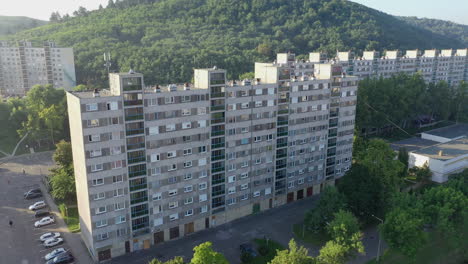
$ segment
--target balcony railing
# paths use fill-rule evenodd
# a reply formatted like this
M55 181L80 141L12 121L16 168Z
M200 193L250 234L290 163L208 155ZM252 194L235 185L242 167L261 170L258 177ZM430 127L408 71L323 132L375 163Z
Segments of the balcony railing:
M124 102L124 106L129 106L142 105L143 101L144 100L125 100Z
M224 183L225 182L225 178L224 177L219 179L213 180L212 181L212 185L221 184L219 183Z
M225 93L223 92L219 92L221 93L211 93L211 98L223 98L225 97Z
M130 129L126 130L126 135L129 136L141 134L145 133L144 132L144 128L139 128L137 129Z
M288 125L288 121L278 121L277 124L278 126L287 125Z
M148 214L148 209L143 210L137 211L131 213L132 217L137 217L139 216Z
M279 169L286 168L287 164L279 164L281 165L277 165L276 167L277 171Z
M149 226L149 223L140 223L142 224L132 225L132 229L133 231L145 228Z
M277 158L282 158L287 157L287 154L281 154L277 155Z
M282 109L284 110L280 110L279 109L278 114L288 114L289 112L289 110L287 109Z
M142 171L129 172L129 178L140 176L146 175L146 170L140 170Z
M213 144L211 145L211 149L224 148L225 147L225 143L216 143L218 144Z
M135 114L133 115L127 115L125 116L125 120L128 121L140 120L144 119L144 115L142 114Z
M218 156L213 156L211 157L211 161L222 160L226 159L225 158L225 155L216 155Z
M225 194L225 190L219 190L221 191L212 192L212 197L213 197Z
M129 188L131 192L134 191L144 189L148 188L147 187L147 183L144 183L142 184L130 186L130 188Z
M148 197L146 196L144 197L143 197L135 199L131 199L130 203L133 204L141 203L147 201L148 199Z
M145 148L145 143L143 142L139 143L129 144L127 144L127 150L132 150L136 149Z
M211 111L216 111L225 110L225 105L214 105L216 106L211 106Z
M220 136L225 135L225 131L224 130L222 131L213 131L211 132L211 136Z
M216 85L225 84L225 80L210 80L210 85Z
M214 168L212 169L212 173L221 172L221 171L225 171L225 167L217 167L219 168Z
M278 143L277 146L277 148L287 147L287 143Z
M135 163L144 162L146 161L146 157L145 156L142 156L138 157L128 158L128 163L131 164Z
M212 119L211 122L212 124L221 123L225 123L225 119L223 118L220 118L216 119Z
M329 133L328 137L330 138L331 137L336 137L337 135L337 133Z
M281 133L277 133L278 138L279 137L288 136L288 132L279 132Z

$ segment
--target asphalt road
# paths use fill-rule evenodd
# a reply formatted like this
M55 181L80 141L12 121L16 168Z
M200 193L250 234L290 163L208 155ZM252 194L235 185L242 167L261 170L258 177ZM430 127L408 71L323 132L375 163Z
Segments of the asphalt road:
M39 228L34 228L34 221L39 220L34 217L33 212L26 209L33 203L40 200L46 200L42 197L29 200L23 199L23 193L34 187L39 187L41 180L41 174L47 173L48 169L53 165L50 152L13 158L5 162L0 161L0 191L0 264L26 264L45 263L42 257L54 249L45 249L38 239L41 234L51 231L55 231L58 227L57 223L47 226ZM14 222L12 228L8 224L10 220ZM66 244L61 246L68 248ZM25 172L23 175L23 168Z

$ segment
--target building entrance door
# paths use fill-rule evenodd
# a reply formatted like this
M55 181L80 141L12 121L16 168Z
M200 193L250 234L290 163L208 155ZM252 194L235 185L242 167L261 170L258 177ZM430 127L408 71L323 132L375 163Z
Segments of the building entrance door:
M309 197L313 195L313 187L309 187L308 189L307 187L307 197Z
M164 242L164 231L159 231L161 232L155 232L153 236L154 236L154 243L155 245L160 243Z
M185 224L185 226L184 230L185 234L183 235L188 235L192 233L194 233L194 223L193 222Z
M304 197L304 190L298 190L297 193L297 200L303 199Z
M287 203L290 203L294 201L294 192L291 192L287 194Z
M99 261L103 261L106 260L111 259L111 249L106 249L108 250L99 251L98 254L98 259Z

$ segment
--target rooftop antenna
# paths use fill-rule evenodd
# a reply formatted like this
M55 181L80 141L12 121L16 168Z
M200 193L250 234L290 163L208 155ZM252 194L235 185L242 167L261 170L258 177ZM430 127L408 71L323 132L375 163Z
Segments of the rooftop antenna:
M105 52L104 55L104 60L105 62L104 67L108 68L107 69L108 75L110 72L110 68L112 64L111 61L111 57L110 52Z

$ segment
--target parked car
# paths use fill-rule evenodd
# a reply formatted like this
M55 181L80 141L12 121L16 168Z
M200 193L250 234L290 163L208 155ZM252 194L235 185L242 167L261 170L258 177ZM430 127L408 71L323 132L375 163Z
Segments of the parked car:
M43 245L47 248L53 247L63 243L63 238L59 237L54 237L56 238L51 238L44 241Z
M74 258L70 253L66 252L58 255L52 259L46 262L46 264L56 264L69 263L73 261L74 259Z
M41 189L39 188L33 188L35 189L31 189L23 194L25 195L24 196L28 195L26 194L35 193L42 193Z
M35 213L35 217L38 218L48 216L52 214L48 211L44 210L37 210Z
M42 197L42 193L38 192L33 192L25 194L24 198L27 199L32 199L40 197Z
M45 217L40 220L35 222L34 226L36 227L40 227L45 226L51 224L55 222L54 218L53 218L50 216L46 217Z
M43 208L47 206L45 202L46 201L39 201L29 206L29 210L34 210L32 211L37 210Z
M259 256L258 255L256 251L252 245L253 244L248 243L244 243L240 245L240 250L242 254L248 254L253 257Z
M66 252L66 250L62 247L63 248L59 248L55 249L49 253L44 256L44 258L47 262L48 261L52 259L61 254Z
M47 232L49 233L45 233L40 236L40 240L43 242L52 238L57 238L61 236L62 235L58 232Z

